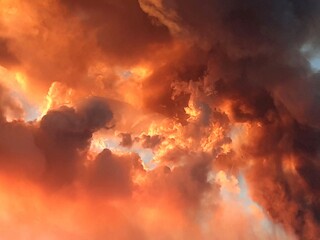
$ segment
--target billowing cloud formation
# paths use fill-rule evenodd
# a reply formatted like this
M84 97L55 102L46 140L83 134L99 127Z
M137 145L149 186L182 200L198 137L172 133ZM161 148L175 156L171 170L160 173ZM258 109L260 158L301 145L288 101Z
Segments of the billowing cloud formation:
M92 135L95 131L105 127L112 119L112 113L106 103L102 100L97 98L93 98L83 104L76 109L66 107L62 107L59 109L50 111L41 119L39 128L36 133L35 142L43 152L47 160L46 165L48 171L45 175L55 178L59 177L58 182L64 183L73 179L74 175L77 174L78 169L81 159L82 152L86 150L89 146Z
M0 4L0 154L1 201L0 229L7 229L0 233L2 239L277 239L317 239L320 234L319 165L320 155L319 74L308 60L319 51L319 30L320 3L315 0L273 0L269 1L251 0L202 1L190 0L102 0L94 1L46 0L39 3L29 0L2 0Z

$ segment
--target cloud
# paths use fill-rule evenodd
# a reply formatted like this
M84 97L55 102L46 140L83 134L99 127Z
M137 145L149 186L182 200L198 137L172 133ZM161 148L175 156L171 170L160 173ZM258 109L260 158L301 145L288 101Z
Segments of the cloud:
M5 234L5 239L18 239L24 231L26 239L44 238L63 239L103 239L107 238L132 239L318 239L320 228L319 179L320 119L319 110L319 74L311 67L303 50L306 45L316 52L319 48L319 19L320 3L316 0L271 0L266 2L258 0L204 0L200 3L195 0L103 0L94 1L46 0L41 2L13 0L0 2L0 136L0 177L3 181L0 199L5 199L0 216L0 227L16 226L17 231L9 230ZM32 123L25 121L24 116L31 105L41 112ZM247 190L254 207L248 209L241 197ZM283 233L278 235L269 229L280 229ZM243 189L241 181L245 181L248 189ZM42 223L38 219L48 219Z

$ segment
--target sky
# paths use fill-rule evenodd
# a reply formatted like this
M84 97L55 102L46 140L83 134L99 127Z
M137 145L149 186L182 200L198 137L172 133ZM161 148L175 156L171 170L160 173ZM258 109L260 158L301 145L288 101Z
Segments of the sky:
M320 69L320 57L318 56L314 58L309 60L309 61L311 65L313 69L314 67L314 71L319 71Z
M42 0L0 0L0 240L56 240L60 239L81 240L91 239L148 240L316 240L320 234L320 110L320 53L320 2L316 0L224 0L138 0Z

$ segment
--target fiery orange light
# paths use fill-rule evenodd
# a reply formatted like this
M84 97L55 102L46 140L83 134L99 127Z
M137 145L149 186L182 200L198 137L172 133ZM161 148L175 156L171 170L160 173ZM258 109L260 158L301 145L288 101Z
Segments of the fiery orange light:
M119 239L124 240L139 239L208 239L315 240L320 235L319 218L319 171L320 141L318 104L319 76L308 62L319 47L317 29L320 14L320 5L314 0L302 2L285 0L281 1L271 0L262 7L252 1L231 0L227 3L206 0L201 4L195 0L121 0L96 1L46 0L0 0L0 240L59 239Z

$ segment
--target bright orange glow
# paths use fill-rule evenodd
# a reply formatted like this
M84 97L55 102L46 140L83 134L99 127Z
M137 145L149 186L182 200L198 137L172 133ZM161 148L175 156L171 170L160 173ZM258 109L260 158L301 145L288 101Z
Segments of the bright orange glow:
M133 74L133 76L137 78L137 80L143 81L146 78L152 74L152 72L148 67L138 66L133 68L129 71Z
M25 91L27 90L27 81L25 77L20 73L16 73L15 77L17 82L21 88Z
M56 108L63 105L66 106L71 106L73 90L69 88L58 82L53 82L48 91L48 93L45 98L46 100L45 106L43 108L41 116L45 115L48 111L48 110Z
M93 239L146 240L152 239L219 240L296 240L300 239L315 240L320 236L320 195L319 191L320 153L319 74L314 67L320 45L315 39L319 39L320 7L316 0L301 1L270 0L264 5L251 1L183 0L79 0L0 0L0 240L56 240L60 239L81 240Z

